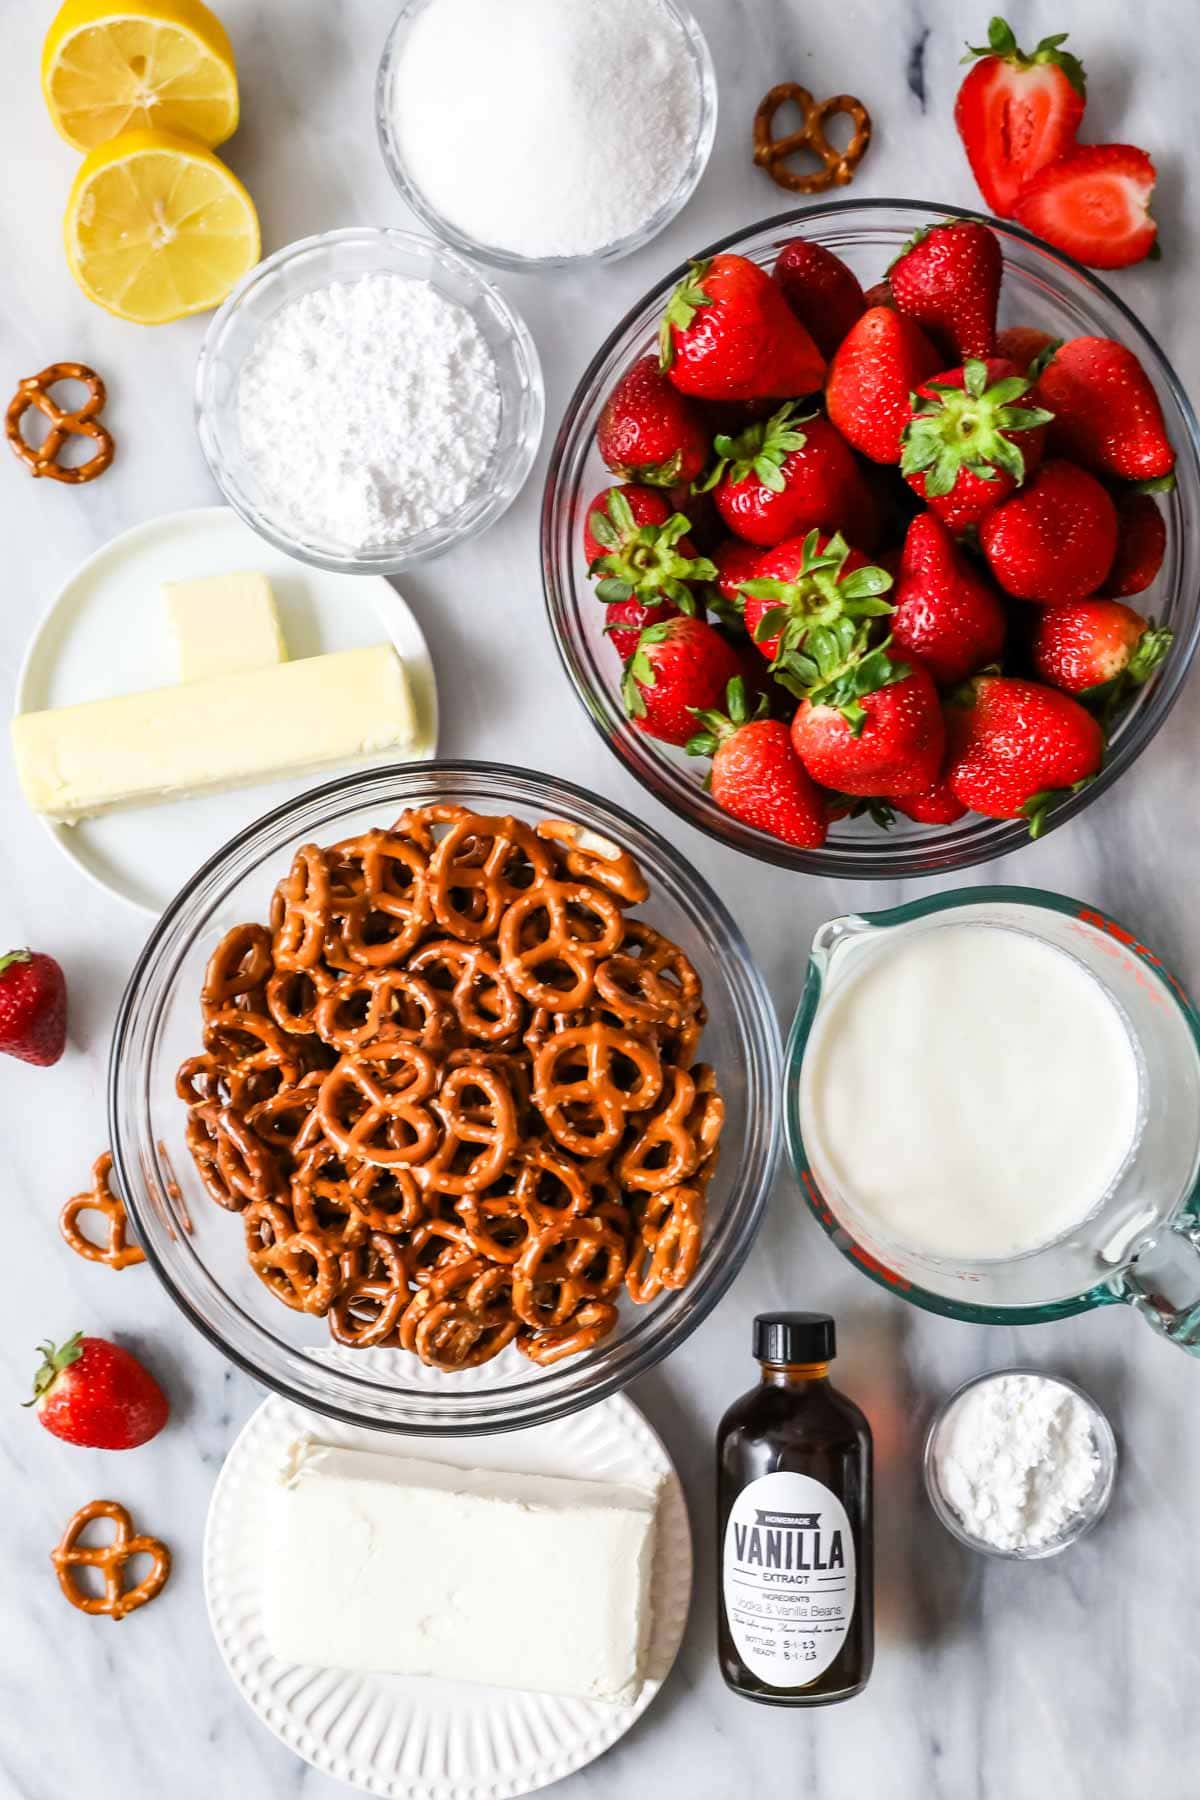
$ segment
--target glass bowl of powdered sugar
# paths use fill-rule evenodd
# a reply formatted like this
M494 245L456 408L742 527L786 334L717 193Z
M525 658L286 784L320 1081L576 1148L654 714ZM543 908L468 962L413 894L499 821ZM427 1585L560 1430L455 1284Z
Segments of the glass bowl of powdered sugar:
M1117 1447L1109 1421L1091 1397L1069 1380L1025 1367L980 1376L964 1384L939 1407L927 1432L923 1463L925 1483L932 1507L944 1526L964 1545L983 1554L1019 1561L1045 1559L1069 1547L1097 1524L1108 1507L1116 1475Z
M522 319L477 269L456 253L417 234L355 227L295 242L258 265L216 313L207 332L197 371L196 402L200 441L214 476L229 503L265 538L299 559L344 572L394 573L483 531L500 517L524 485L536 454L544 421L544 392L537 352Z
M384 162L403 197L429 227L466 253L500 267L524 270L623 257L648 242L676 216L696 188L712 150L717 118L717 88L712 59L700 28L679 0L412 0L406 0L387 40L376 84L376 118Z

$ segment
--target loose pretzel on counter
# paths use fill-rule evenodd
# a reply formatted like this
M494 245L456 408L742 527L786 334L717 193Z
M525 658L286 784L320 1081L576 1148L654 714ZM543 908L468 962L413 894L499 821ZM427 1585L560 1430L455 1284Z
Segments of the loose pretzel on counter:
M80 1507L67 1524L63 1536L51 1556L63 1594L74 1608L92 1616L109 1616L117 1622L154 1599L163 1588L171 1571L171 1553L162 1540L134 1532L131 1516L125 1507L111 1500L97 1499ZM116 1526L114 1538L102 1545L80 1546L78 1540L87 1527L99 1518L112 1520ZM124 1568L131 1558L144 1554L151 1558L151 1568L141 1581L129 1589L124 1586ZM88 1594L78 1585L73 1572L78 1566L98 1569L104 1581L101 1594Z
M93 1164L91 1189L68 1200L61 1210L59 1222L62 1236L71 1249L79 1256L98 1262L118 1271L145 1262L145 1252L127 1239L127 1216L123 1199L111 1186L112 1154L106 1151ZM106 1220L106 1240L99 1244L81 1231L78 1220L84 1213L97 1213Z
M801 84L788 82L775 85L759 104L754 117L754 162L768 173L778 186L806 195L849 184L871 141L872 127L869 112L857 98L842 93L817 102ZM793 101L802 113L802 128L777 139L772 135L775 118L781 107ZM842 151L829 142L825 128L830 119L840 115L849 117L855 129L849 145ZM785 168L787 158L799 152L808 151L822 164L819 170L801 172Z

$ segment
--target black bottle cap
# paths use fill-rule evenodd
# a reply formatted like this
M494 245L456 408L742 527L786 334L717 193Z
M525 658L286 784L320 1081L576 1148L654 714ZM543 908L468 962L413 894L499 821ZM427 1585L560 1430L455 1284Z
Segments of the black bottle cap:
M754 1318L753 1353L757 1360L777 1364L805 1364L831 1361L836 1355L835 1320L827 1313L800 1311L761 1313Z

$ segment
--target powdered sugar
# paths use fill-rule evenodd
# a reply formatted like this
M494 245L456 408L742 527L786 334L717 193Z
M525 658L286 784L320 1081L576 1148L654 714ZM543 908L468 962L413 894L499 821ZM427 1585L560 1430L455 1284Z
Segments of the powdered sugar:
M480 242L528 257L585 255L637 232L677 190L696 145L701 113L701 91L693 57L680 24L658 0L433 0L415 19L401 48L387 100L399 155L416 187L453 226Z
M1055 1380L1012 1372L972 1386L951 1407L939 1426L934 1445L934 1458L940 1490L970 1535L993 1547L1007 1550L1036 1548L1057 1537L1080 1512L1094 1487L1101 1465L1086 1404L1074 1390Z
M494 358L476 323L462 307L440 295L431 284L387 271L315 289L284 305L264 324L239 374L238 413L242 448L261 490L262 509L287 529L357 552L401 543L454 514L480 485L497 445L501 405Z

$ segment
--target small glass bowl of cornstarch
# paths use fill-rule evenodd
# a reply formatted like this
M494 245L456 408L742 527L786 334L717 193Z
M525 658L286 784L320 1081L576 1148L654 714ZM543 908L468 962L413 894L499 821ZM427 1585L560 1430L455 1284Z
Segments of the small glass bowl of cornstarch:
M679 0L405 0L384 49L376 86L377 124L384 160L400 193L428 226L467 254L502 268L526 270L621 258L649 242L676 216L695 190L709 159L716 129L718 85L704 34Z
M1104 1515L1112 1495L1118 1458L1111 1424L1094 1400L1073 1382L1026 1366L981 1375L965 1383L943 1402L932 1419L924 1442L923 1473L929 1500L942 1525L965 1546L982 1554L1008 1560L1031 1561L1055 1556L1083 1537Z
M286 552L323 568L388 575L440 553L493 525L520 492L536 456L544 421L544 389L536 348L521 318L482 273L454 251L410 232L353 227L292 243L257 266L213 317L201 351L196 380L197 422L202 448L224 497L256 531Z

